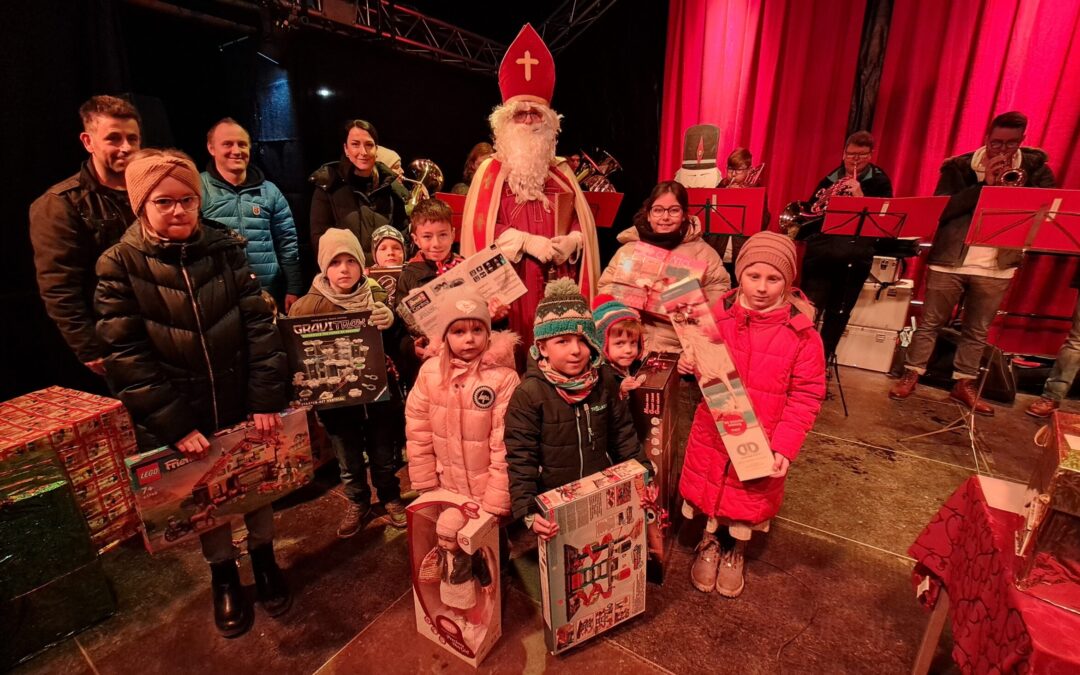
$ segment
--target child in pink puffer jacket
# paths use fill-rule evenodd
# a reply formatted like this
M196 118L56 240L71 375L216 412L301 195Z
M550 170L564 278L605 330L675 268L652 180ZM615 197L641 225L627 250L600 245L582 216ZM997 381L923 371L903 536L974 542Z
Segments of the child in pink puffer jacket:
M438 356L424 362L406 403L406 431L409 474L413 488L420 492L441 487L475 499L484 511L497 516L509 516L510 504L504 435L504 416L512 394L520 381L514 367L514 345L519 341L515 334L507 332L490 333L491 321L487 303L474 293L462 292L441 300L443 316L442 345L436 348Z

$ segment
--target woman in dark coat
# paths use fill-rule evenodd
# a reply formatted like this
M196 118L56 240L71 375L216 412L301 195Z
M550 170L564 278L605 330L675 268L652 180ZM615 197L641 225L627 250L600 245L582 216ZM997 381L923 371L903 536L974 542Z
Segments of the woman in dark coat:
M105 365L110 386L131 414L142 451L172 444L186 455L201 455L210 446L207 437L252 415L257 429L267 434L280 426L279 412L288 404L286 360L268 305L261 297L259 284L247 265L243 239L199 217L201 186L198 172L188 155L172 150L143 150L128 163L126 181L136 221L98 261L95 306L98 315L97 332L106 348ZM211 568L216 627L227 637L236 637L250 628L254 614L244 601L228 524L202 533L202 548ZM260 602L274 617L288 609L290 596L273 555L273 510L268 504L245 515L249 549Z
M342 157L338 161L324 164L308 178L315 185L310 214L310 227L313 251L318 251L318 240L325 231L332 227L348 229L356 235L367 259L374 260L371 244L371 235L375 229L388 223L403 232L408 228L405 207L407 191L390 168L376 160L378 136L373 124L357 119L346 123Z

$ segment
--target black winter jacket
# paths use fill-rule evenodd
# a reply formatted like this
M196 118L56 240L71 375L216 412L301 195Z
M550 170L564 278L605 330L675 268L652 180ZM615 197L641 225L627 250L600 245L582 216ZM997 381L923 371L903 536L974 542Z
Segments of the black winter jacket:
M310 229L313 249L317 257L319 237L328 229L334 227L351 230L357 237L370 265L375 262L371 248L371 235L377 228L389 223L404 233L407 226L405 207L407 192L389 168L377 161L374 173L377 184L361 188L361 178L354 173L352 164L346 160L326 163L310 175L309 181L315 185L310 214Z
M941 216L928 259L929 264L947 266L961 266L969 248L964 243L984 183L980 182L971 166L973 152L947 159L941 166L939 179L934 195L948 195L950 199ZM1021 148L1021 166L1027 173L1025 187L1050 188L1055 186L1055 179L1047 161L1047 153L1035 148ZM997 258L999 268L1018 267L1022 259L1022 251L999 248Z
M82 362L91 362L104 356L104 349L96 335L93 302L97 279L94 270L97 259L105 250L117 243L135 218L126 192L113 190L101 185L88 159L77 174L51 187L30 206L30 236L33 247L38 286L48 314L57 325L68 345Z
M638 439L627 401L619 398L620 379L611 368L600 367L600 378L584 401L574 405L568 404L544 377L534 359L530 358L525 375L510 401L505 418L505 439L513 518L518 518L540 511L535 499L540 494L584 477L617 463L632 459L644 462L645 457Z
M803 263L817 274L843 267L848 263L856 263L868 270L874 255L874 239L870 237L853 238L821 234L824 217L808 223L799 231L799 240L806 240L806 250ZM881 167L869 163L859 179L859 183L865 197L891 198L893 194L891 180ZM847 175L847 169L841 165L823 178L815 188L814 196L819 190L830 187ZM865 278L866 274L860 272L861 277ZM812 204L816 197L811 197Z
M97 263L98 284L94 304L99 315L97 330L107 352L105 363L109 385L132 415L140 447L150 449L174 443L195 429L207 434L242 421L248 414L280 412L289 403L286 358L267 303L260 297L260 287L246 262L245 241L236 234L203 221L201 231L184 244L148 239L138 220Z

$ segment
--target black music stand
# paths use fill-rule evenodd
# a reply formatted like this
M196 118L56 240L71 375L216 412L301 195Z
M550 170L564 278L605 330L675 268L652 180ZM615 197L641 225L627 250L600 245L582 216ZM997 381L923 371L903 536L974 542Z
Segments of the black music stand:
M831 199L825 211L820 234L824 236L847 238L854 244L861 237L877 239L896 239L913 236L925 239L932 238L942 211L948 201L946 197L882 198L838 196ZM827 367L831 365L840 395L845 417L848 413L840 375L838 360L835 352L828 355ZM849 262L846 268L843 285L845 289L856 281L851 278L853 265ZM842 306L841 314L850 314L853 307Z

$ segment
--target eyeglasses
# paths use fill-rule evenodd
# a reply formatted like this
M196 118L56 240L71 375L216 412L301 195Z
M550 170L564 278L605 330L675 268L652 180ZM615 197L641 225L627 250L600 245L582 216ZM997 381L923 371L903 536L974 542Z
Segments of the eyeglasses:
M987 143L988 147L997 150L1004 148L1011 150L1017 149L1020 145L1020 140L1014 140L1006 142L999 140L993 140Z
M190 195L179 199L167 198L161 198L150 200L161 213L170 213L174 211L176 205L179 204L182 210L186 212L196 211L199 207L199 197L194 195Z
M866 159L871 156L871 152L858 152L854 153L850 152L844 152L844 157L848 159L859 160Z
M661 218L666 214L673 218L676 218L682 215L683 211L682 206L674 206L667 208L660 206L652 206L649 213L655 218Z
M540 111L533 109L528 109L526 110L520 110L515 112L513 116L513 121L518 122L524 122L529 120L533 120L539 122L542 118Z

